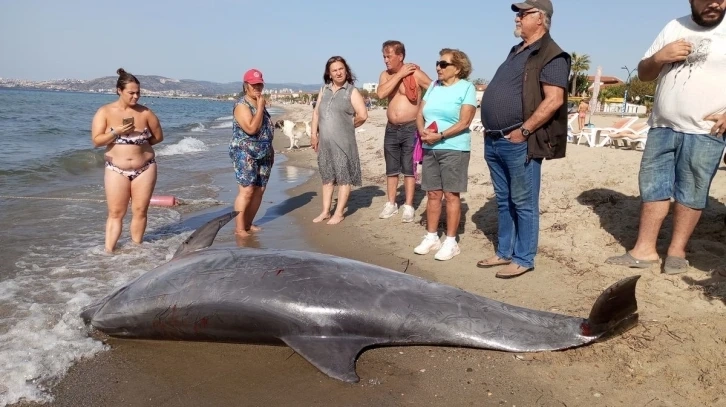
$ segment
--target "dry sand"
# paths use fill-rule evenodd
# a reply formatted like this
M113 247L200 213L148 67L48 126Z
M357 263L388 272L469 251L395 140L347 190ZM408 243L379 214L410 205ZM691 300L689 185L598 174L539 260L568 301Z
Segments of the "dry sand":
M642 152L614 147L594 148L569 144L566 158L543 162L539 251L534 272L511 281L494 278L494 272L475 268L476 261L494 254L497 228L496 207L489 172L483 157L483 137L473 135L469 192L463 195L463 217L460 229L461 254L448 262L437 262L432 255L418 256L412 252L426 231L419 223L403 224L397 216L383 221L377 217L385 202L385 178L383 170L383 127L386 121L385 110L374 110L357 133L365 184L353 192L346 219L340 226L316 225L314 235L323 251L355 257L357 247L379 253L378 257L365 256L374 264L394 257L401 271L409 260L420 275L488 297L526 307L584 316L602 290L623 277L641 273L637 291L641 324L621 336L594 345L563 352L530 354L521 359L510 355L496 373L488 363L491 352L456 350L454 354L482 366L485 370L469 375L455 369L430 369L438 363L426 363L426 375L432 392L444 377L476 378L482 380L474 385L446 387L445 395L457 405L483 402L471 388L480 388L483 377L514 376L515 395L498 394L491 396L519 405L626 405L671 406L726 405L726 319L726 277L719 279L718 268L726 275L726 168L722 167L713 181L709 203L688 246L689 273L678 276L666 276L657 268L637 270L603 264L605 259L631 248L637 236L639 211L638 172ZM290 153L295 165L315 166L315 154L310 150ZM664 257L673 225L670 214L659 236L659 251ZM425 218L426 195L418 189L415 202L417 222ZM616 116L594 116L591 122L601 128L621 119ZM342 239L356 241L348 253L337 248ZM310 117L308 108L290 114L297 118ZM407 351L422 354L428 350L420 349ZM319 197L310 204L320 207ZM402 203L402 187L397 202ZM319 178L311 182L319 186Z
M664 276L659 269L637 270L607 265L602 261L631 247L636 237L639 206L637 177L641 151L591 147L568 145L567 158L543 163L540 244L534 272L513 280L495 279L493 271L475 268L476 261L493 254L497 227L493 190L483 155L482 136L473 135L469 190L463 197L463 218L460 230L461 255L446 263L412 253L425 231L418 221L423 218L426 201L423 191L416 192L417 223L403 224L398 216L383 221L377 217L385 201L382 147L385 110L374 110L357 133L365 184L352 192L345 221L335 226L311 223L321 209L319 176L290 191L291 196L318 192L311 203L291 213L305 228L318 251L361 260L431 279L512 304L584 317L601 291L624 276L642 274L637 291L641 323L629 331L601 343L562 352L516 354L470 349L419 347L396 347L367 350L356 363L361 383L348 385L328 378L286 347L107 339L113 350L77 364L55 388L56 406L200 406L205 405L268 406L369 406L428 405L455 406L725 406L724 382L726 377L726 278L711 277L712 271L726 263L726 171L719 170L711 190L711 198L689 246L690 272L680 276ZM316 167L316 157L305 138L301 149L283 153L290 157L285 165ZM311 106L287 106L289 118L310 120ZM664 253L672 227L670 215L660 236L659 249ZM593 122L600 127L612 123L617 117L594 117ZM285 148L290 142L278 133L276 147Z

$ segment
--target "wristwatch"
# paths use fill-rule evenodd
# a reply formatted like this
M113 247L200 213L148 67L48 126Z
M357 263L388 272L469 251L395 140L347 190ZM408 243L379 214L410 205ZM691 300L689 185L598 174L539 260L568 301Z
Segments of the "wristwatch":
M440 134L441 138L441 140L445 139L445 137L443 133L443 132L438 133Z
M521 129L522 135L526 138L528 138L531 134L530 130L527 129L523 127L519 128Z

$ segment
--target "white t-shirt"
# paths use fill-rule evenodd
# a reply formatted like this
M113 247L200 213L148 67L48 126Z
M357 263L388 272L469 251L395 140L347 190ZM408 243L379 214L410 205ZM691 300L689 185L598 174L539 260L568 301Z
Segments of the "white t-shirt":
M690 42L694 46L686 61L664 65L658 77L653 109L649 121L650 127L667 127L679 132L697 134L708 134L715 122L702 120L708 115L726 110L726 21L713 28L705 28L697 25L689 15L670 21L657 37L643 58L648 58L668 44L682 38Z

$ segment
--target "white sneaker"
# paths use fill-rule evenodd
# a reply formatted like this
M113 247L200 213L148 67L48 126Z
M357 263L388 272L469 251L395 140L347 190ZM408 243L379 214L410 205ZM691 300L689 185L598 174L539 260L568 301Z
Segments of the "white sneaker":
M441 248L442 244L438 237L435 238L431 237L427 234L423 239L421 243L414 249L414 253L422 255L428 254L432 250L438 250Z
M455 256L461 253L460 249L458 245L455 241L453 243L446 239L434 257L437 260L443 261L452 259Z
M401 207L403 208L402 221L402 222L407 223L414 222L415 210L411 205L405 205L405 204Z
M379 216L379 218L384 219L390 218L392 216L398 213L398 208L397 204L388 202L387 201L382 211Z

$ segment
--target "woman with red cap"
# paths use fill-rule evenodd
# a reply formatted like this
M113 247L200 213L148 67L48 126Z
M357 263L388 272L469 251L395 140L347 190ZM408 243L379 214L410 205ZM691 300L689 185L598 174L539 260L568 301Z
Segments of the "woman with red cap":
M239 185L239 191L234 204L234 210L240 212L236 218L236 234L243 237L248 236L249 232L260 230L252 222L260 206L274 161L274 150L272 144L274 128L270 115L266 109L266 101L262 94L264 83L261 71L254 69L250 69L243 75L243 96L234 104L233 115L233 135L229 148L229 154L234 164L236 178Z

